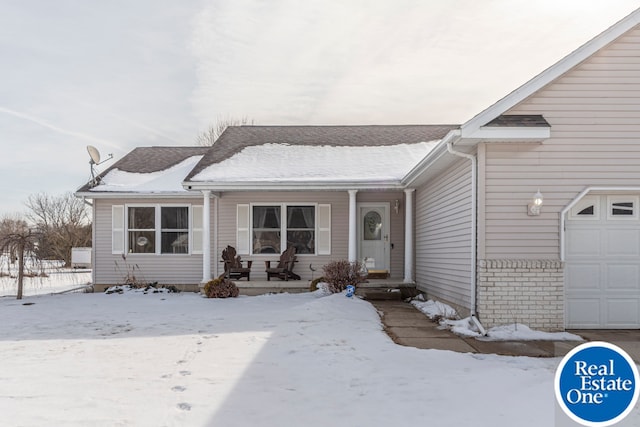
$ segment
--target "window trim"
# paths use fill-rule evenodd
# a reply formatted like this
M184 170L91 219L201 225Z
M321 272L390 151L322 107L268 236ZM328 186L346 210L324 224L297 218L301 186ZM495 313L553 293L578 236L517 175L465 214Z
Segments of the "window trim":
M193 211L191 203L133 203L124 205L124 253L128 256L190 256L196 253L193 248ZM186 207L188 211L187 213L189 221L188 228L188 236L189 240L187 253L162 253L162 236L161 207ZM154 224L155 246L154 252L146 253L129 252L129 234L130 230L129 225L129 216L128 212L131 207L154 207ZM171 232L176 230L170 229L165 230Z
M611 195L607 197L607 220L617 221L621 221L638 220L639 196L619 195ZM633 208L632 215L613 215L613 203L626 203L630 201L633 205L632 210Z
M295 206L314 207L314 253L307 253L295 254L298 256L315 256L319 255L319 250L317 242L319 230L318 219L318 209L319 203L315 202L302 202L292 201L290 202L255 202L249 203L249 255L254 256L273 256L273 254L257 253L253 252L254 245L253 236L254 230L253 223L255 206L267 206L280 207L280 227L279 231L280 235L280 254L286 249L287 235L288 230L287 225L287 208L290 206Z
M601 213L600 203L601 197L593 195L591 196L586 196L581 200L573 207L571 209L569 213L569 219L573 220L584 221L596 221L600 219L600 211ZM590 215L579 215L579 212L587 208L593 204L594 210L594 214Z

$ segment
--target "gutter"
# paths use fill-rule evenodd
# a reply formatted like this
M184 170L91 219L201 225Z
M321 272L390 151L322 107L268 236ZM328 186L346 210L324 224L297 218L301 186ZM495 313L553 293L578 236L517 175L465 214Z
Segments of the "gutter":
M125 199L134 198L176 198L194 198L193 193L187 191L171 192L156 192L158 193L150 192L93 192L90 191L86 192L78 192L74 193L76 197L93 199L112 198L121 198Z
M477 318L477 281L476 277L477 261L477 238L476 234L477 220L477 156L454 150L452 140L447 143L447 150L450 154L467 159L471 161L471 173L472 177L471 182L471 243L471 275L470 279L471 301L471 319L484 337L488 334Z
M394 180L357 182L329 181L284 181L280 182L274 181L246 181L242 182L234 181L227 182L187 181L182 183L183 188L189 192L194 191L209 190L214 192L237 191L254 191L258 190L267 191L336 191L359 190L402 190L406 187L399 180Z
M410 171L405 176L402 180L402 184L406 187L412 185L416 179L420 177L422 173L439 160L443 156L447 153L447 147L450 142L455 142L459 140L461 133L459 129L455 129L448 132L442 140Z

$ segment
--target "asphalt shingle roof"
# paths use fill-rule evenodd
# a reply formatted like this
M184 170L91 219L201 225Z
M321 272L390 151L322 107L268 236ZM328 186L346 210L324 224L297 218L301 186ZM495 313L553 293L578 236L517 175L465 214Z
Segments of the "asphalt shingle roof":
M212 147L185 147L175 146L171 147L157 146L136 148L99 175L98 179L115 169L127 172L140 173L150 173L165 170L193 156L204 156L201 160L185 178L185 182L206 168L231 157L247 147L268 144L280 144L314 146L351 146L355 147L400 145L440 140L451 130L460 127L456 125L378 125L344 126L229 126ZM87 183L78 192L90 191L92 183Z
M150 173L165 170L193 156L203 155L212 147L174 147L154 146L152 147L137 147L100 174L98 178L102 177L112 170L116 169L128 172L141 173ZM78 190L78 192L88 191L92 187L91 183L87 183Z
M546 121L542 115L501 115L486 124L486 126L493 127L550 127L550 124Z
M213 146L187 177L187 181L207 167L220 162L231 157L246 147L267 144L281 144L323 146L383 146L433 141L442 139L449 131L459 127L455 125L365 125L363 126L235 126L227 128Z

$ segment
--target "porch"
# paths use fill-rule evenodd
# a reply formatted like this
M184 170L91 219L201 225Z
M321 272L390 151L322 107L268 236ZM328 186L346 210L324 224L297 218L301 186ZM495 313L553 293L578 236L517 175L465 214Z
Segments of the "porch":
M368 279L368 281L358 285L356 294L367 299L402 299L417 295L418 292L415 283L406 283L401 279ZM310 281L306 280L273 280L269 281L263 280L238 280L234 282L239 289L241 295L253 296L271 293L284 293L282 292L294 293L309 292L310 288Z

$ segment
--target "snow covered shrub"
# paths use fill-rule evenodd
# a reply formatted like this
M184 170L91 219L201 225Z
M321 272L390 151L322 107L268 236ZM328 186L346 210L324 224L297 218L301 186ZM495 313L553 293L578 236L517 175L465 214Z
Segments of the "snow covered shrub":
M311 281L309 290L312 292L316 291L318 288L318 284L321 282L326 282L326 279L323 277L319 277Z
M220 298L237 297L239 294L239 290L235 283L228 279L224 278L216 278L206 283L204 287L204 291L205 295L209 298Z
M117 260L114 261L116 270L122 275L121 285L126 285L132 288L138 288L136 289L144 288L150 285L150 282L148 282L142 273L140 267L136 264L131 264L127 262L126 255L122 254L121 256L124 263L124 268L119 264ZM158 282L154 282L153 284Z
M365 281L365 277L362 271L362 266L358 261L351 263L346 260L337 260L329 263L323 267L325 281L328 283L330 291L334 293L342 292L349 285L353 285L355 288L360 283Z

